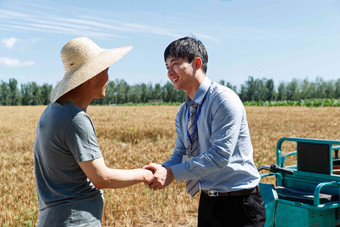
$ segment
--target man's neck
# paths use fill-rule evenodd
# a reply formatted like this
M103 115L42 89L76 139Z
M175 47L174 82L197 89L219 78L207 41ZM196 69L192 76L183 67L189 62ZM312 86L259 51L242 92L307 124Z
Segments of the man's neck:
M194 81L190 89L186 90L186 92L189 98L192 100L195 95L195 94L200 86L203 82L205 78L205 74L201 74L197 76L196 76Z
M86 94L82 94L82 89L77 89L77 88L73 90L72 90L61 97L56 101L59 102L59 103L69 101L81 108L86 110L88 106L93 100L88 99Z

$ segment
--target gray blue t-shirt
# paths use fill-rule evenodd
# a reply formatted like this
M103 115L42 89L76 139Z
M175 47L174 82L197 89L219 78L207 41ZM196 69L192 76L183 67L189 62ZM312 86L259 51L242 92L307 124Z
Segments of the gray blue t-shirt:
M97 142L95 129L91 119L84 110L70 102L66 102L61 104L57 103L50 104L43 113L38 123L36 133L36 138L34 146L34 162L39 208L39 215L38 226L100 226L101 224L104 200L102 191L96 188L81 169L78 163L95 159L102 156Z

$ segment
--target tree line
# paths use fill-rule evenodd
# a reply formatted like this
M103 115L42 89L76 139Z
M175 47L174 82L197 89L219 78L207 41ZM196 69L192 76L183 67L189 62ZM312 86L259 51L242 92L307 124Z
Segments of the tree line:
M308 79L299 80L295 79L289 82L280 82L276 87L273 80L265 78L260 79L249 76L247 81L240 85L239 89L230 83L220 79L219 83L232 89L238 94L243 102L256 101L286 101L310 99L340 99L340 79L325 81L320 77L311 83ZM185 91L176 91L172 83L168 82L163 85L157 83L154 85L151 83L143 83L130 85L124 80L117 79L109 82L106 88L106 95L103 99L95 100L92 104L102 105L125 104L129 103L133 104L148 103L180 103L184 101L186 96ZM39 85L35 82L31 82L20 85L20 90L16 79L12 78L7 82L1 81L0 86L0 105L46 105L50 104L49 97L54 86L47 84Z
M186 95L184 91L176 91L172 83L168 82L163 86L158 83L154 85L150 83L147 84L143 83L134 85L130 85L124 80L117 79L114 81L109 81L106 90L106 96L102 99L94 100L93 104L102 105L122 104L131 103L137 104L138 103L175 103L184 102ZM48 84L39 85L35 82L31 82L20 85L20 90L17 80L11 77L8 82L0 81L0 105L47 105L50 103L49 98L53 88L53 86Z

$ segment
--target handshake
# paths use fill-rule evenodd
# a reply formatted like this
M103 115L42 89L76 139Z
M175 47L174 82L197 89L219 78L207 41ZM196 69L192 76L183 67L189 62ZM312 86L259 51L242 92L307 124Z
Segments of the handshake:
M150 163L150 164L144 166L142 170L144 173L144 184L150 188L151 189L156 190L163 189L166 187L173 181L174 177L171 168L166 168L163 166L159 164L154 163Z

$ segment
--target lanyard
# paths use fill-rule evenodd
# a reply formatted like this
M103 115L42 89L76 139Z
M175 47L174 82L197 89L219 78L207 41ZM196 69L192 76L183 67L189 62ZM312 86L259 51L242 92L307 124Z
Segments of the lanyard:
M194 128L192 135L193 136L196 130L197 126L198 119L200 114L201 110L202 107L206 96L210 89L211 84L208 89L208 90L203 98L202 102L199 106L196 116ZM188 129L187 130L187 136L191 145L192 145L192 143L191 138L189 134ZM188 121L190 117L190 106L189 104L188 113Z

